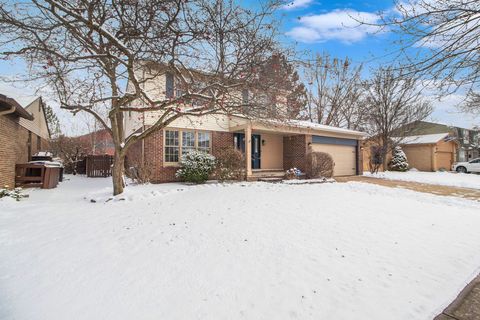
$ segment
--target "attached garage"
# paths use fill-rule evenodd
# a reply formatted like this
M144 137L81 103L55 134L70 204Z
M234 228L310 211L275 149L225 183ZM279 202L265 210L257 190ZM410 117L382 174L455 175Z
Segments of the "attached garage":
M442 133L438 134L434 134L414 136L409 136L402 139L401 144L402 148L406 155L410 168L414 168L421 171L427 171L450 170L450 169L456 158L456 142L450 138L448 133Z
M317 152L324 152L331 155L335 164L334 171L334 176L345 176L356 175L358 171L357 168L358 164L357 157L357 140L317 136L312 136L312 151Z

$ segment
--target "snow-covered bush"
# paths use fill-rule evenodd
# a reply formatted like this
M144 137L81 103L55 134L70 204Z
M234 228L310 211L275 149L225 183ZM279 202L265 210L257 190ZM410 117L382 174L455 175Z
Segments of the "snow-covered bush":
M214 174L215 178L221 181L232 180L243 180L245 175L245 163L243 154L238 150L237 150L232 147L221 149L216 155L216 166Z
M298 179L299 177L302 173L300 169L293 167L295 168L291 168L286 171L286 178L289 179Z
M407 158L404 152L400 146L396 146L392 152L392 158L389 163L389 169L392 171L407 171L409 165L407 161Z
M333 176L334 166L334 162L330 154L323 152L309 152L307 155L307 163L306 174L309 179L316 178L329 178Z
M0 198L7 197L9 197L15 199L16 201L20 201L23 197L24 198L28 197L28 195L22 193L22 188L16 188L12 190L10 190L6 188L2 188L1 190L0 188Z
M191 151L181 156L180 163L181 168L176 172L176 176L183 181L187 182L200 183L204 183L215 168L215 157L211 155L204 152L196 151Z

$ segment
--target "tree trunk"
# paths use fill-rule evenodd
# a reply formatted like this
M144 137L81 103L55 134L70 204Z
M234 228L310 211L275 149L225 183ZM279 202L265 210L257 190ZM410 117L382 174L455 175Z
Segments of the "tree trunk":
M115 153L114 157L114 161L112 170L113 192L114 196L123 193L124 189L124 163L125 157L121 155L119 151L116 150Z

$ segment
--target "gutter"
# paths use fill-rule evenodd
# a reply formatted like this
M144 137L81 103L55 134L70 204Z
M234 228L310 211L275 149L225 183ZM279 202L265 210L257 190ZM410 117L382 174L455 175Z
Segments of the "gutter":
M11 106L8 110L0 111L0 116L7 115L15 112L16 111L16 107L15 106Z

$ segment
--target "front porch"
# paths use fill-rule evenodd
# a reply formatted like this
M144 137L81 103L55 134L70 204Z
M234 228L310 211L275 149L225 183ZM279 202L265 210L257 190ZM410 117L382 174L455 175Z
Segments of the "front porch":
M246 124L243 128L235 128L234 135L234 145L236 149L241 151L245 156L246 179L251 181L260 180L270 181L283 179L285 175L285 171L293 167L298 167L303 173L305 170L306 160L306 156L309 146L309 140L308 135L302 134L278 131L278 128L271 130Z

